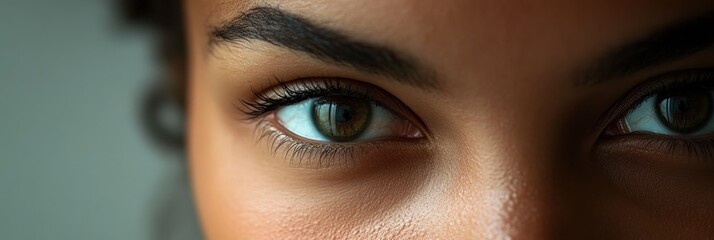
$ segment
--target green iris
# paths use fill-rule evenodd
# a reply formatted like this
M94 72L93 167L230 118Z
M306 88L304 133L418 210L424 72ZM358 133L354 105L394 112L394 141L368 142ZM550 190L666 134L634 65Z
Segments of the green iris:
M372 111L369 101L364 99L342 96L327 96L314 100L312 107L312 115L313 121L318 130L326 137L334 141L347 141L352 140L360 136L368 126L371 119Z

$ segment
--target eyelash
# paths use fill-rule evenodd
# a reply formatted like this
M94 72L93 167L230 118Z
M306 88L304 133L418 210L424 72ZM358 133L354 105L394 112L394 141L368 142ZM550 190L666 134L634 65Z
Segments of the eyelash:
M272 156L276 155L281 148L285 150L283 157L289 162L290 166L299 167L317 168L320 169L335 166L342 166L347 165L352 166L356 166L359 162L355 160L354 153L366 151L374 147L374 143L346 144L326 144L312 143L307 141L297 140L278 129L267 119L261 119L257 125L256 131L263 132L257 137L256 142L267 140ZM309 162L304 162L304 160L309 160Z
M671 138L663 139L659 138L653 138L647 139L644 147L648 149L667 149L667 154L673 158L677 159L680 149L684 149L689 157L690 158L684 159L686 163L707 164L711 164L714 156L714 139L690 139L688 140L676 138Z
M243 108L238 107L240 111L248 115L250 119L258 118L283 106L300 102L307 99L329 95L338 95L354 97L374 101L374 97L366 91L358 91L351 84L342 82L341 80L327 78L318 80L305 79L299 80L294 84L288 84L276 77L277 87L265 92L260 92L253 88L251 90L256 99L244 100L240 101Z
M276 78L277 86L264 92L251 88L254 98L240 100L241 105L235 107L249 117L245 120L253 121L257 120L254 136L257 136L256 142L267 140L272 155L277 154L282 147L284 151L284 158L288 160L290 165L297 167L323 168L346 165L354 166L359 163L355 159L355 153L367 151L375 148L378 141L372 142L362 142L358 144L348 143L314 143L310 141L296 139L287 134L285 130L276 125L268 115L281 107L300 102L312 98L334 95L348 96L368 100L391 111L401 117L401 115L377 100L371 92L366 88L355 84L348 80L332 78L308 79L299 79L288 83ZM381 141L385 144L389 141ZM396 99L386 99L392 101ZM309 162L302 161L309 160Z

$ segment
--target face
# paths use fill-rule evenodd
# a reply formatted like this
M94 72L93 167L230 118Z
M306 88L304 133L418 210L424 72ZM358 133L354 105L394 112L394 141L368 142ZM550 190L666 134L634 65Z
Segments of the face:
M208 239L266 238L283 239L293 236L328 239L540 238L701 238L714 235L714 30L714 4L710 1L583 0L501 1L446 0L442 1L374 0L289 1L187 0L185 9L189 56L189 138L190 172L203 229Z

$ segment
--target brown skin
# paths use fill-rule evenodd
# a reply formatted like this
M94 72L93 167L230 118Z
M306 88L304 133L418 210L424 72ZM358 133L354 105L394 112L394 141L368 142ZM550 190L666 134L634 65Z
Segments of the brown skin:
M683 167L682 161L664 164L651 149L635 150L641 144L604 141L599 123L632 88L657 75L687 68L714 67L714 51L710 50L621 77L607 83L591 86L573 85L573 74L613 48L650 34L653 30L714 9L712 1L589 0L495 1L471 0L415 1L400 0L258 1L263 5L273 5L360 40L389 47L405 53L434 70L439 90L427 90L391 81L347 67L328 64L300 53L257 41L209 49L209 29L256 5L247 1L186 0L189 80L188 123L191 176L204 233L208 239L282 239L301 238L324 239L435 239L499 239L606 238L677 239L714 237L714 175L712 166ZM273 156L269 143L254 136L258 123L236 120L246 116L232 106L239 100L253 98L250 88L264 89L274 85L273 75L287 81L302 77L339 77L373 84L400 99L422 123L426 137L419 141L388 140L356 157L359 166L323 168L291 165L281 151Z

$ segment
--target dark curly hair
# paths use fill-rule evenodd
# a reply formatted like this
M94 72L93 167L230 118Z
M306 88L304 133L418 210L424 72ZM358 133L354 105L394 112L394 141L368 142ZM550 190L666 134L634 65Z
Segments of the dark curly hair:
M186 51L181 0L119 0L118 4L122 12L123 22L137 27L148 28L157 34L154 48L158 50L157 55L165 70L161 76L146 93L142 106L141 117L145 127L145 131L161 146L167 147L171 150L183 151L185 144L182 124L167 124L164 109L171 108L181 116L168 116L182 120L186 103ZM200 239L201 235L194 209L184 163L180 163L180 171L175 175L167 179L160 189L153 214L154 222L152 235L154 239Z
M186 102L186 51L183 21L182 1L178 0L119 0L123 19L126 23L136 26L147 27L158 34L156 46L157 52L160 62L164 64L165 71L161 79L146 95L142 109L142 118L146 127L146 131L159 145L182 149L184 144L183 129L170 128L162 118L162 110L168 106L177 106L176 109L183 115Z

